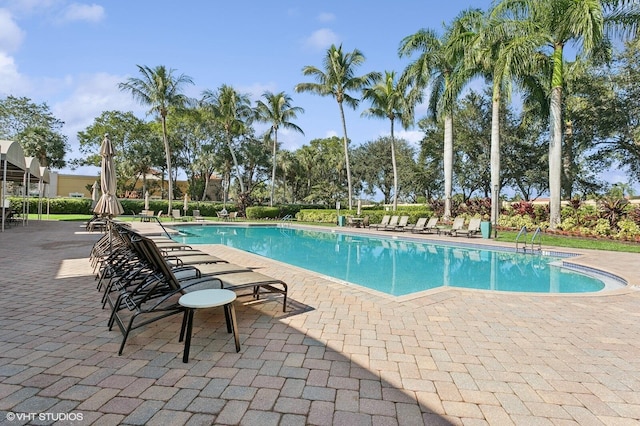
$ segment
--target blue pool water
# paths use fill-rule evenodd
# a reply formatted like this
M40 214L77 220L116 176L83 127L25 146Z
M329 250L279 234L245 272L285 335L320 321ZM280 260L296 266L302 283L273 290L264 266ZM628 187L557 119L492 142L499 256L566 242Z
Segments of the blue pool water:
M390 238L288 228L257 226L205 226L179 226L181 235L173 239L190 244L222 244L249 252L392 295L400 296L444 286L516 292L563 293L593 292L606 287L602 280L554 265L559 259L555 257L489 250L460 246L444 245Z

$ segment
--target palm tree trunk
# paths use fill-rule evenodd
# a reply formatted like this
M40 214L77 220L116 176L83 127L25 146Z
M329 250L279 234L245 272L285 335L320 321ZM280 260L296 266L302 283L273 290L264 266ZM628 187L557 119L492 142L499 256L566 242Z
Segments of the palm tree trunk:
M245 190L243 180L240 171L236 155L231 143L231 136L228 130L227 133L227 144L233 159L234 165L236 171L237 177L239 181L241 195L245 193Z
M449 112L444 118L444 124L445 128L444 135L444 155L443 159L444 167L444 185L445 195L444 218L448 220L451 216L452 188L453 162L453 120L452 116Z
M500 101L499 84L494 83L494 92L492 104L491 142L490 155L491 191L491 221L494 227L497 226L499 211L500 177Z
M551 134L549 148L549 181L550 203L550 228L554 230L561 221L560 209L561 201L561 181L562 159L562 144L561 99L562 98L561 87L554 87L551 96L551 107L550 112L551 120Z
M395 148L394 131L394 121L395 120L391 119L391 155L393 171L394 179L394 190L393 207L393 211L397 210L398 186L398 178L396 158Z
M206 201L207 193L210 181L210 175L209 171L205 169L204 171L203 169L204 179L204 187L203 192L201 198L202 201Z
M555 229L557 225L561 223L561 183L562 161L562 113L561 109L562 101L562 84L563 74L562 65L563 46L560 44L555 46L553 57L553 66L552 87L550 109L550 131L549 156L549 181L550 203L550 214L549 223L550 229Z
M273 207L274 193L275 182L276 176L276 161L277 139L277 129L274 129L274 139L272 151L272 171L271 184L270 203L270 207Z
M353 209L352 208L352 185L350 169L350 165L348 143L348 138L347 134L346 121L344 113L343 106L341 102L339 102L339 106L343 129L344 138L343 139L345 158L347 179L348 185L348 202L349 210Z
M574 150L573 125L572 121L567 121L565 124L563 146L563 153L562 170L564 179L561 179L562 183L562 196L566 199L571 199L575 179L574 166L574 158L573 154Z
M167 137L166 120L166 116L161 116L162 127L163 133L163 139L166 157L166 162L168 173L168 210L167 215L170 215L172 210L173 190L172 173L171 156L171 152Z

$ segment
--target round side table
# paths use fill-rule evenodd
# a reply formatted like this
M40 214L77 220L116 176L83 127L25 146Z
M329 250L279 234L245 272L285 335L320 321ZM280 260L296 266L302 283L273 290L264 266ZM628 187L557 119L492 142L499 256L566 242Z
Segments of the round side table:
M185 343L183 358L183 363L188 363L193 324L193 318L195 309L211 308L211 307L224 306L225 317L227 326L227 331L234 334L236 351L240 352L240 346L236 320L235 311L233 303L236 298L236 293L230 290L222 289L208 289L206 290L200 290L188 293L180 297L179 304L186 308L180 336L180 342L184 339ZM186 339L185 336L185 327L186 329Z

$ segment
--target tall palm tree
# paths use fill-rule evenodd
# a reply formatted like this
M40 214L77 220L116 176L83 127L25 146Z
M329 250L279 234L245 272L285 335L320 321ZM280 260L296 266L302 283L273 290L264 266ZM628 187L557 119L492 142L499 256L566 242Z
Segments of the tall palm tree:
M217 91L205 90L203 93L203 101L205 105L212 113L215 119L219 121L224 130L226 142L231 154L239 183L241 195L245 193L245 188L235 151L232 144L234 135L240 135L253 118L253 112L250 106L250 100L248 95L237 92L233 87L223 84Z
M265 99L266 103L261 100L257 100L256 111L256 119L262 122L271 123L269 134L273 133L274 136L272 150L272 171L270 201L270 206L273 206L274 194L274 189L276 177L278 134L279 127L292 130L304 134L301 128L290 121L296 118L298 113L304 113L304 108L291 106L292 98L284 92L274 93L267 91L261 96Z
M499 198L501 181L500 176L500 109L503 95L509 100L512 85L515 81L524 87L527 83L524 79L530 75L531 67L540 65L535 62L537 45L530 40L526 33L518 32L516 27L497 16L492 15L491 11L486 13L479 9L469 9L464 15L459 23L466 30L456 32L450 41L451 48L458 51L469 52L465 57L465 62L464 66L476 75L483 77L492 83L492 107L490 157L491 195L492 202L491 211L491 221L495 226L498 220L499 208Z
M324 96L332 96L337 102L339 107L343 130L343 142L348 188L348 199L349 209L352 209L353 194L349 155L347 129L343 106L344 102L354 109L358 106L359 100L349 95L349 91L359 91L366 86L372 83L374 79L380 77L379 73L371 72L361 76L354 76L355 69L365 61L364 55L356 49L349 53L344 53L341 45L337 47L333 45L328 49L323 61L324 71L312 66L307 66L302 69L303 75L314 77L317 83L301 83L295 86L296 92L309 92Z
M412 102L421 102L424 94L424 89L429 85L431 89L429 99L429 111L433 118L442 116L444 124L444 153L443 158L444 168L445 206L443 216L448 219L451 215L451 205L453 174L453 111L456 100L465 85L473 75L473 72L464 67L464 51L450 41L460 32L467 31L465 16L470 11L463 11L454 20L441 36L431 29L422 29L402 40L398 51L399 57L406 57L418 52L419 56L406 67L401 78L402 83L409 85L413 88L411 94Z
M397 211L398 185L398 176L395 147L394 126L395 121L398 119L405 128L411 125L413 118L413 108L406 93L406 88L398 83L395 72L385 71L384 76L381 80L377 80L375 85L368 87L363 90L363 98L370 101L371 107L364 111L363 115L372 117L383 118L388 118L390 122L391 158L392 162L394 185L393 210Z
M550 103L549 180L550 204L550 228L554 229L561 221L560 211L561 207L562 144L563 133L562 126L562 107L565 73L563 68L564 58L564 47L570 42L578 42L579 54L588 56L605 38L603 1L599 0L504 0L496 6L496 12L512 17L524 24L524 28L534 37L538 37L538 45L547 51L552 62L550 94Z
M181 92L186 84L193 84L192 78L184 74L176 75L174 69L168 69L164 66L160 65L153 68L146 66L136 65L142 76L141 78L130 78L125 82L119 84L120 90L129 92L142 104L150 107L149 113L156 113L161 120L163 140L168 174L168 214L172 212L173 189L171 150L167 135L166 118L171 108L181 108L188 104L190 100Z

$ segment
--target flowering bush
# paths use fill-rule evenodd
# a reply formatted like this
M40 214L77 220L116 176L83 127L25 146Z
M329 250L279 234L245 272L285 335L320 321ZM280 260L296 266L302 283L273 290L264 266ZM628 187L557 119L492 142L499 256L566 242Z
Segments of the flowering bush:
M634 239L640 235L640 226L631 220L626 219L624 220L620 220L617 224L619 231L615 236L619 239Z
M504 228L508 228L521 229L524 225L529 229L534 229L537 227L534 221L530 216L526 215L522 216L517 214L510 216L500 216L498 221L498 225Z
M562 230L569 231L576 229L578 226L578 221L575 217L569 216L571 217L566 217L558 226L558 228Z
M594 228L592 228L592 235L599 236L609 236L611 233L611 227L609 222L607 219L601 218L602 219L598 219Z
M498 223L502 228L521 229L524 225L529 229L534 229L538 227L548 232L553 232L564 235L572 235L590 237L602 237L636 241L640 242L640 206L631 204L626 200L600 199L597 205L581 203L574 199L570 204L562 208L561 215L561 222L554 231L548 230L548 205L538 205L534 206L530 203L524 202L513 203L511 207L502 211Z

